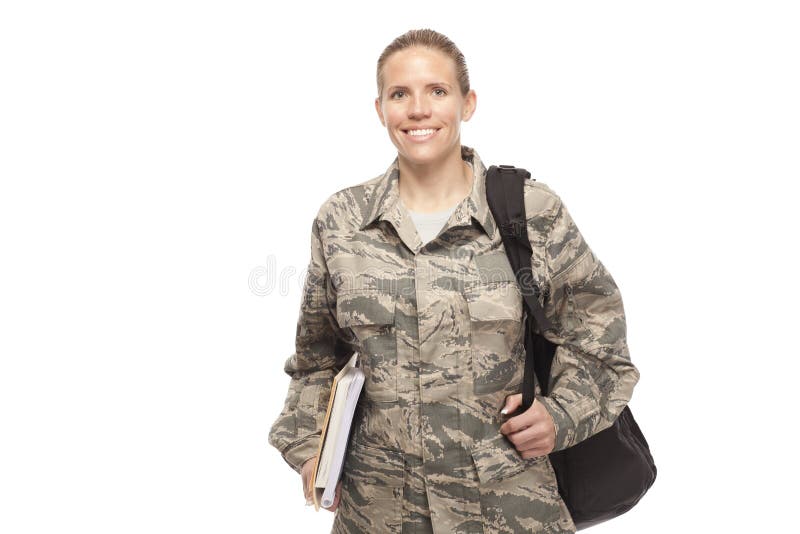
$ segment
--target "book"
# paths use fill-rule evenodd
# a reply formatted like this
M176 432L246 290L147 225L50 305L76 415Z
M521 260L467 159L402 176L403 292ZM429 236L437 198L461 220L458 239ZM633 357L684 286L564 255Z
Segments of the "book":
M333 504L336 487L340 478L355 410L364 382L364 374L358 365L358 353L354 353L348 362L334 378L320 439L320 443L312 475L311 485L315 510L319 510L320 506L328 508Z

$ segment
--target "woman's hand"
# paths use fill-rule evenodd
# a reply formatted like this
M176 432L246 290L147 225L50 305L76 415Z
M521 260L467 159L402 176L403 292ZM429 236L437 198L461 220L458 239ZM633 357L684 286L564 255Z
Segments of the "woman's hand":
M530 408L524 412L509 419L501 425L500 430L513 444L521 454L522 458L531 458L551 453L555 445L556 431L554 421L543 404L534 400ZM522 393L507 396L505 407L506 413L513 413L522 404Z
M307 505L313 505L313 497L312 490L310 486L313 471L315 463L316 457L312 457L303 464L302 469L302 482ZM339 481L336 488L334 500L330 507L322 507L327 510L334 512L338 506L341 488L341 481Z

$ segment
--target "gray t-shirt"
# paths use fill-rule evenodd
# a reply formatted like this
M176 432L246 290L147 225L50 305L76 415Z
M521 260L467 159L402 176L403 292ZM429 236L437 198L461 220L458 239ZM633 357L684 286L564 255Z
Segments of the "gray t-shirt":
M457 206L455 205L449 209L444 211L429 213L421 213L407 210L413 221L424 245L437 236Z

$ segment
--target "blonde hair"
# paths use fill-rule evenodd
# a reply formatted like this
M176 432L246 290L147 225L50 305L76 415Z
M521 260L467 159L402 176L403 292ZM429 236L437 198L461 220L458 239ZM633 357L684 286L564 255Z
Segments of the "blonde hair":
M464 56L455 44L447 36L430 29L418 29L409 31L393 40L384 50L378 59L376 75L379 99L382 99L383 81L383 67L390 56L396 52L415 46L438 50L450 57L455 62L457 78L462 96L466 96L470 89L469 74Z

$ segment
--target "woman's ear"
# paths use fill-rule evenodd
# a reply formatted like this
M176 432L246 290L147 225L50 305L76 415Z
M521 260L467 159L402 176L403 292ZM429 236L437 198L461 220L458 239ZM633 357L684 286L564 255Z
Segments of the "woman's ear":
M378 115L381 123L384 127L386 126L381 108L381 104L380 99L379 97L376 97L375 102L375 108Z
M468 121L474 113L476 108L477 100L477 96L475 91L471 89L465 97L464 100L464 106L462 112L462 121Z

